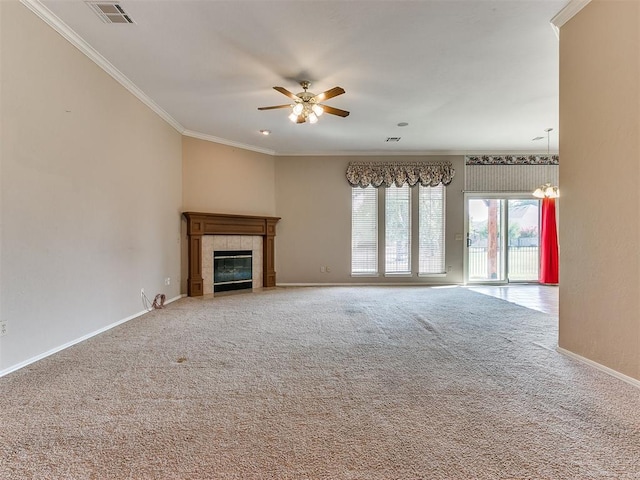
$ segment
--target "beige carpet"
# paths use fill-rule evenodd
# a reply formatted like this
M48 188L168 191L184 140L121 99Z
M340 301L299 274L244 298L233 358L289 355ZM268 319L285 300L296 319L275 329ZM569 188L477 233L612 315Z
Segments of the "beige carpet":
M361 287L281 289L206 299L184 299L0 379L0 479L627 479L640 479L640 390L555 352L557 318L461 288Z

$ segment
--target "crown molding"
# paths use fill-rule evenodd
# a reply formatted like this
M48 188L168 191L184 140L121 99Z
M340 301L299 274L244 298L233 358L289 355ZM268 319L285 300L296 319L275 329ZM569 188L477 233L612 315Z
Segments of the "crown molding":
M572 18L586 6L592 0L571 0L559 13L550 20L551 26L559 39L560 28Z
M101 68L159 116L180 133L184 132L184 127L168 113L157 104L121 72L74 31L54 14L38 0L21 0L19 1L40 18Z
M358 152L350 151L324 152L294 152L284 153L255 146L232 141L199 132L188 130L163 109L104 57L38 0L19 0L24 5L101 68L182 135L247 150L274 156L344 156L348 157L363 156L450 156L496 154L501 152L491 151L446 150L437 151L404 151L382 150ZM558 28L584 7L591 0L572 0L552 21L554 28ZM530 154L530 151L504 151L508 155Z
M221 144L233 147L239 148L269 155L274 156L277 154L275 151L241 143L228 140L210 135L190 130L182 130L182 135L203 140Z

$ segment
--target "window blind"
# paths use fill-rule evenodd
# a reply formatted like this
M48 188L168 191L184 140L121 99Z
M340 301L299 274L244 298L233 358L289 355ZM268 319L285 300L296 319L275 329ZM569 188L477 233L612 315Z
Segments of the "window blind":
M371 186L366 188L352 188L352 253L351 270L353 274L376 274L378 270L378 236L377 219L378 213L377 202L377 189Z
M411 191L408 184L403 184L402 188L394 185L385 188L385 273L410 273L411 269Z
M445 187L441 184L435 187L427 187L419 186L419 274L426 274L445 273Z

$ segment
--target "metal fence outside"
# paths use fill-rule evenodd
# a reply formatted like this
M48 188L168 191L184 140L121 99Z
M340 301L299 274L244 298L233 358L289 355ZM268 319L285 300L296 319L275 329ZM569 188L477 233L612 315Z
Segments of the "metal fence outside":
M539 273L539 246L508 246L508 273L509 281L537 281ZM490 275L488 271L488 247L469 246L468 261L469 281L475 281L502 280L499 273L502 269L501 261L501 248L497 252L497 278Z

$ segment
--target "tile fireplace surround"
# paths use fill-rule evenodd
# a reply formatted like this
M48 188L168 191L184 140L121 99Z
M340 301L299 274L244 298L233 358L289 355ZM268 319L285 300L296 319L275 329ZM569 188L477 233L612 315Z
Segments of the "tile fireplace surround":
M209 276L209 266L212 270L212 259L213 249L219 246L234 249L231 245L244 244L248 247L250 241L254 257L254 287L258 287L255 276L262 272L262 287L272 287L276 285L275 259L275 245L276 225L280 218L276 217L251 216L192 212L184 212L183 214L187 220L188 252L188 270L187 289L188 296L201 296L213 289L212 272ZM255 251L258 243L262 243L260 253L257 257L262 259L261 268L255 267L256 255ZM203 271L208 281L211 285L206 287ZM211 240L202 236L215 236ZM227 236L227 238L215 238L219 236Z
M203 237L202 242L202 264L203 294L205 295L214 293L214 251L245 250L252 252L252 288L258 288L263 287L263 240L262 236L230 235L208 235Z

